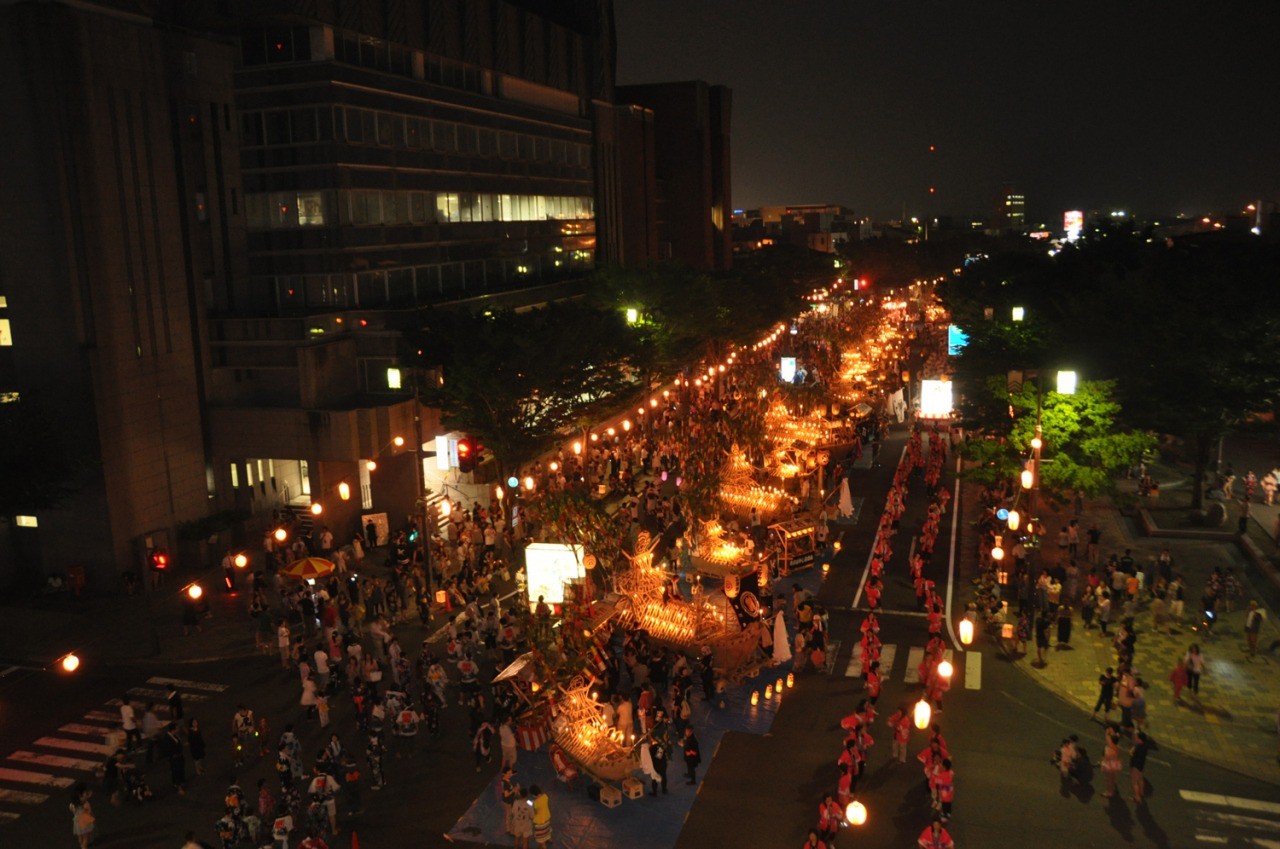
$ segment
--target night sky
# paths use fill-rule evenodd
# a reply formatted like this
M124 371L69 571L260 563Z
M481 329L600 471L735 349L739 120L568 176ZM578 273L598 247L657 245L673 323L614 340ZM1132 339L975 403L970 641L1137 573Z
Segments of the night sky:
M733 88L732 158L734 207L787 203L844 203L860 214L897 218L906 202L909 215L987 216L1000 186L1013 182L1027 197L1029 219L1060 223L1063 209L1121 208L1149 215L1240 210L1250 199L1280 200L1280 3L1269 0L1050 2L1017 0L615 0L620 84L699 78Z

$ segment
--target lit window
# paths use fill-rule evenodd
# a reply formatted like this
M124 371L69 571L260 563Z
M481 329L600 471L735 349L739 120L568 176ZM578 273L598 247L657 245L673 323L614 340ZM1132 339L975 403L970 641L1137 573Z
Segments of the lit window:
M20 393L16 392L0 392L0 404L11 403L17 403L20 399Z
M7 297L0 294L0 309L7 308Z
M388 389L402 389L401 371L397 368L388 368L386 373Z
M0 347L12 346L13 345L9 319L0 318Z
M264 467L263 460L258 458L257 462L257 466L258 478L260 482L265 482Z
M233 488L239 488L239 476L237 463L230 463L230 472L231 484Z
M37 517L28 515L17 515L15 518L16 527L37 528L38 526L38 521Z
M314 225L325 225L325 220L323 196L321 192L297 193L297 208L298 224L303 226Z

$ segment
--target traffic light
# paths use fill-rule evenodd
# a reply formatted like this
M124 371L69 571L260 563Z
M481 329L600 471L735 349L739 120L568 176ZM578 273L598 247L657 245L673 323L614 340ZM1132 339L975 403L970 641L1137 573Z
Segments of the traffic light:
M171 562L167 551L160 549L152 551L149 555L149 565L152 570L158 572L164 572L168 570Z
M458 459L458 471L465 473L472 472L476 465L476 448L473 441L469 438L459 439L456 447Z

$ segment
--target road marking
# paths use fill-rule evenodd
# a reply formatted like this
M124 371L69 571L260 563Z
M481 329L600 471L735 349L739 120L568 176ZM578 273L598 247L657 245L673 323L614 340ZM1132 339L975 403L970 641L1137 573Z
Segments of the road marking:
M91 753L105 756L116 751L113 747L101 744L97 744L76 740L69 740L51 737L41 737L34 741L33 745Z
M59 727L59 732L64 733L77 734L87 736L104 737L115 729L94 725L88 725L76 723L72 723Z
M75 783L75 779L43 773L0 767L0 780L8 781L17 783L64 788L70 787Z
M923 647L911 647L908 653L907 662L907 666L903 681L908 684L920 683L918 667L924 658L925 650Z
M228 685L219 684L162 677L153 677L148 679L147 683L164 685L220 693L229 689Z
M824 673L830 675L834 668L840 647L842 642L833 640L828 643L826 653L826 660L824 668Z
M37 793L25 791L10 790L0 788L0 802L4 802L20 804L35 805L41 804L49 798L48 794Z
M882 646L880 660L881 667L880 670L883 680L889 680L891 675L896 657L896 645L890 644Z
M1229 843L1229 838L1215 833L1211 833L1203 832L1198 830L1196 836L1196 840L1201 842L1224 845Z
M877 617L882 617L887 615L891 615L921 618L927 618L928 612L890 609L880 608L876 610Z
M873 540L871 548L851 606L851 609L857 609L859 603L866 583L869 576L870 565L874 557L875 547ZM901 466L902 460L906 454L908 445L904 444L901 454L896 467ZM888 505L888 496L886 493L885 504L886 508Z
M1209 820L1222 825L1238 828L1258 830L1268 832L1275 832L1278 826L1277 822L1272 819L1266 819L1228 812L1206 811L1196 811L1198 818Z
M99 721L103 721L111 723L118 727L121 723L121 719L119 715L104 711L98 711L97 710L87 712L84 717L85 719Z
M135 687L127 691L129 695L147 699L153 699L159 702L166 702L166 710L167 706L168 692L163 690L159 690L141 687ZM186 693L188 694L182 694L183 701L204 701L209 699L210 697L206 695Z
M23 751L17 751L7 756L8 760L39 766L94 772L100 766L98 762L64 756Z
M1184 800L1195 803L1221 806L1274 814L1280 814L1280 803L1195 791L1180 789L1179 793Z
M952 644L957 647L961 645L955 634L952 618L952 602L956 560L956 545L960 507L960 483L961 460L957 453L956 462L956 478L952 503L952 524L950 538L947 589L945 601L945 619Z
M859 643L853 646L849 661L845 671L845 677L861 677L861 663L862 645Z
M965 689L977 690L981 689L982 673L982 653L975 651L965 652L965 679L964 683Z

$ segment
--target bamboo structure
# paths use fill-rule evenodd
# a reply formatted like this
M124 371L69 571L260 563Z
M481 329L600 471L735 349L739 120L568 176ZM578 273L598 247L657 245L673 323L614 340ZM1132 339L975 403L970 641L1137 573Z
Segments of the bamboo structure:
M634 750L634 740L622 740L620 732L607 726L602 717L599 704L589 693L589 682L576 676L563 691L563 695L554 705L554 716L551 722L551 734L556 743L587 772L600 781L620 781L639 768L639 762Z

